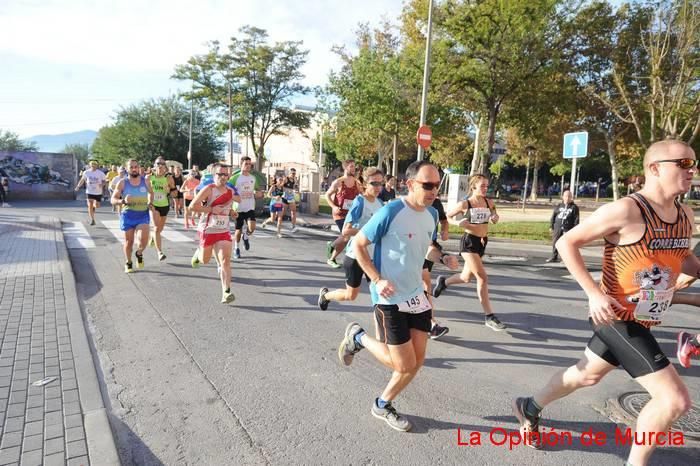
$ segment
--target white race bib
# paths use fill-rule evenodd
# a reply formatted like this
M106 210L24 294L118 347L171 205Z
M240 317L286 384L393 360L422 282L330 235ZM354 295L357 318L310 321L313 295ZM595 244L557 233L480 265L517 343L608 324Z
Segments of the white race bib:
M640 290L638 297L639 300L635 309L635 318L640 321L651 322L662 322L664 315L670 306L673 295L673 290Z
M426 311L431 310L431 306L425 293L421 291L421 293L398 304L399 311L414 314L421 313Z
M350 210L350 209L352 206L353 200L349 199L346 199L343 201L342 210Z
M230 222L230 217L227 215L211 215L210 219L211 221L211 227L219 229L228 229Z
M166 194L162 192L154 192L154 201L162 201L166 200Z
M470 223L475 224L481 224L488 223L491 213L490 209L482 207L470 208Z

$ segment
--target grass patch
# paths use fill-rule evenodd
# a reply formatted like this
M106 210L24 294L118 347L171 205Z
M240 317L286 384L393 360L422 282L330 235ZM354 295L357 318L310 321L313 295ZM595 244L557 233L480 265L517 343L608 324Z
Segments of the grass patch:
M501 222L497 224L489 224L488 237L495 237L526 240L534 240L547 242L551 242L551 235L548 222ZM461 235L464 230L454 225L450 225L450 233Z

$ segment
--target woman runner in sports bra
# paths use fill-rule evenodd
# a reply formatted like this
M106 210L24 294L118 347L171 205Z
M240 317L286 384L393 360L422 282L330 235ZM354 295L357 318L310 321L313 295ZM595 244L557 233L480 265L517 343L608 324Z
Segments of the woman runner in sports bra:
M456 205L446 216L454 220L457 215L463 214L464 218L459 221L459 226L465 229L461 241L460 252L465 261L464 268L461 274L456 274L449 277L439 276L432 295L437 298L450 285L461 283L468 283L474 276L477 284L477 293L485 315L485 325L495 331L503 331L506 327L494 314L490 302L488 288L488 278L482 260L488 240L488 222L497 223L499 219L495 206L486 196L489 184L488 180L484 175L476 174L469 179L469 187L470 197Z
M231 265L232 239L230 231L230 221L233 202L240 202L240 197L236 189L227 183L230 176L230 171L228 166L220 164L213 165L214 182L201 189L190 205L191 210L202 213L197 228L200 241L199 246L192 258L191 262L192 268L198 268L201 263L207 264L214 253L218 265L222 288L222 303L229 303L234 301L235 297L230 289L231 277Z

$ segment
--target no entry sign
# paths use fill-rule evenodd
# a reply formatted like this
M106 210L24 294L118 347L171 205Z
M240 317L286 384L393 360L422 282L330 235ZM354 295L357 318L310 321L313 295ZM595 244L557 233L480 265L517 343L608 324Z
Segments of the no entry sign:
M418 128L416 139L419 146L426 150L430 147L432 140L432 132L429 126L425 125Z

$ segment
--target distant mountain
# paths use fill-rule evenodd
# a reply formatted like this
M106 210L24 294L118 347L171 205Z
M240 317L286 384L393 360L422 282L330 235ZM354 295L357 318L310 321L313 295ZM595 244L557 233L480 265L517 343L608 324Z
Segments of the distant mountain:
M97 136L97 132L92 130L85 130L76 132L53 135L42 135L32 136L23 140L27 142L35 142L38 147L40 152L59 152L68 144L87 144L91 145Z

